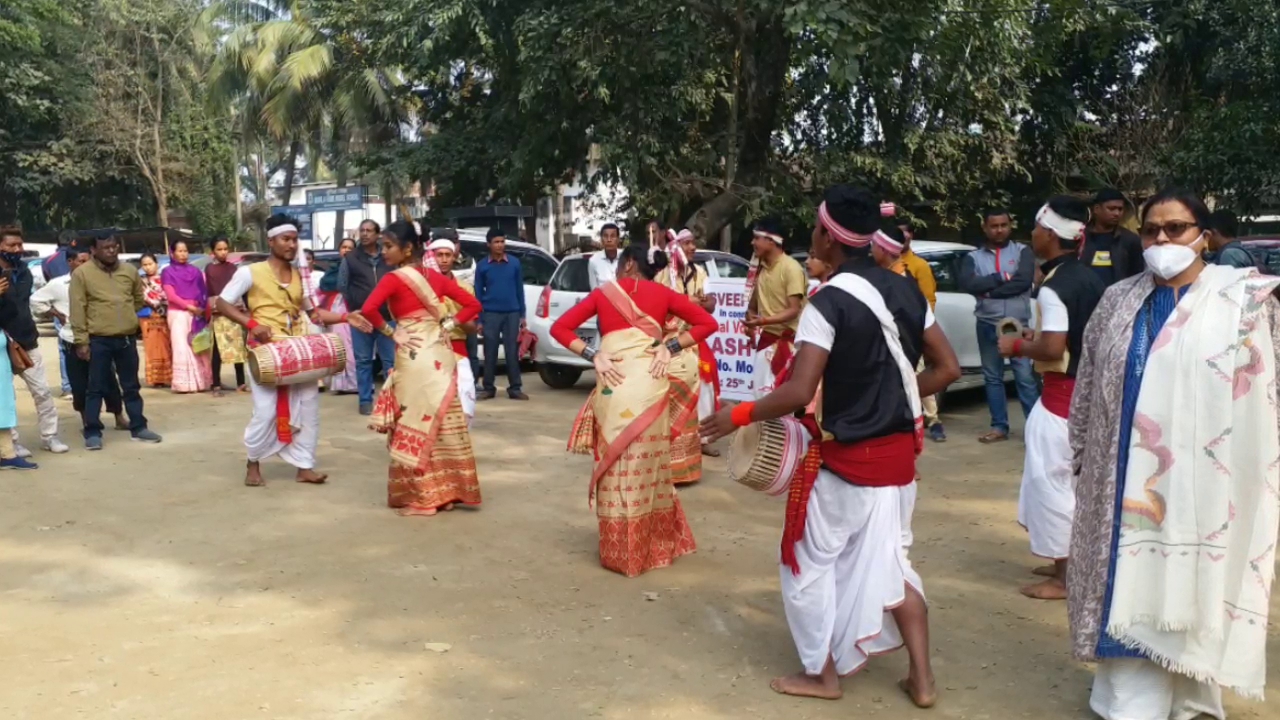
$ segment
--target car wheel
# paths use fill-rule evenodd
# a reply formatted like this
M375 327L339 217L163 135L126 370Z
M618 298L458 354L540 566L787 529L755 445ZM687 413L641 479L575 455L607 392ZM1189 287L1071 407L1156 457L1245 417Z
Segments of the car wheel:
M583 374L581 369L568 366L549 364L538 364L538 370L539 376L546 385L557 390L569 389L574 387Z

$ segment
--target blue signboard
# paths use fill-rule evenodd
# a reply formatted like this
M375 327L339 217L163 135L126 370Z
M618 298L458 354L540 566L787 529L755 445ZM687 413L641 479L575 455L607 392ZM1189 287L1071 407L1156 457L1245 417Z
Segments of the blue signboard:
M294 218L298 221L298 227L299 231L298 236L299 240L313 240L312 221L312 214L317 209L309 205L298 205L296 206L271 206L271 213L276 214L281 213Z
M307 190L306 195L307 205L312 207L314 212L360 210L364 208L367 195L367 186L362 185L315 190Z

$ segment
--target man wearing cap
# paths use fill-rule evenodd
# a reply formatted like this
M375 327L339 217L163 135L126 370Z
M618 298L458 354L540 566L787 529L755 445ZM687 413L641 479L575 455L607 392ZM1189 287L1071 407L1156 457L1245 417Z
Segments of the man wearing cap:
M802 314L796 335L797 355L786 381L766 397L723 410L702 424L702 435L712 441L750 423L786 417L807 406L821 382L823 388L817 418L806 423L813 441L800 471L792 478L781 551L781 581L786 617L804 670L775 680L770 685L778 693L829 699L842 697L840 679L862 669L872 656L907 647L910 672L898 685L918 707L932 707L937 697L929 655L928 619L922 583L907 557L916 489L916 458L924 443L920 396L939 392L960 375L958 361L915 282L877 266L869 254L881 221L879 202L867 191L840 184L827 190L812 237L811 254L838 268L835 275L815 293ZM923 355L929 368L917 375L916 364Z
M1065 581L1075 506L1075 487L1068 418L1085 328L1106 288L1101 278L1077 258L1089 215L1085 202L1068 196L1055 196L1038 211L1032 234L1032 247L1045 279L1035 294L1038 311L1037 330L1022 337L1006 336L999 339L1001 356L1029 358L1043 378L1043 393L1027 420L1025 431L1025 459L1017 520L1028 530L1032 554L1051 560L1053 564L1034 571L1048 579L1022 589L1023 594L1034 599L1061 600L1067 598Z
M1107 188L1098 192L1093 200L1091 220L1080 255L1081 260L1096 273L1106 286L1142 273L1145 269L1142 243L1138 235L1120 225L1128 209L1128 200L1118 189Z
M793 356L795 334L807 294L807 276L801 264L784 252L784 241L779 223L771 219L763 219L756 224L753 241L754 258L745 288L749 298L745 324L748 334L755 338L755 354L753 364L753 391L758 398L774 390L776 376L786 370Z

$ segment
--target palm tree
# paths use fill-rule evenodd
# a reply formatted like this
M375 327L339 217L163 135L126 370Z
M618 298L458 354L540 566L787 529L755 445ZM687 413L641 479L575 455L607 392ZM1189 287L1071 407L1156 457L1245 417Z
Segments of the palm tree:
M225 28L210 74L210 102L236 108L244 149L269 143L284 150L283 167L285 174L282 203L287 203L297 177L298 160L304 149L310 150L309 164L316 168L325 158L336 171L339 187L346 184L351 151L397 131L406 116L405 106L395 99L401 80L394 71L361 66L353 57L340 51L338 43L308 17L301 3L270 0L218 0L207 9L208 25ZM343 219L340 212L335 237L341 233Z

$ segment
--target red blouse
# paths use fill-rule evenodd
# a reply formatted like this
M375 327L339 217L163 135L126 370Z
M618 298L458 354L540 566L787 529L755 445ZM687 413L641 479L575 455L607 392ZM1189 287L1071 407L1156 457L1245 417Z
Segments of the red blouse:
M618 284L643 312L662 325L672 315L691 325L689 332L696 343L703 342L718 330L718 326L713 316L685 296L655 282L644 280L623 280ZM552 337L559 343L567 348L577 337L574 331L593 316L597 317L597 322L601 335L629 328L630 324L603 294L600 289L596 289L557 320L551 328Z
M394 272L382 278L361 308L361 313L377 330L385 324L380 311L383 305L387 305L394 317L404 317L424 309L418 295ZM437 296L454 300L461 306L455 317L456 322L465 323L477 317L482 309L476 297L459 286L456 281L432 270L417 266L416 270L422 273Z

